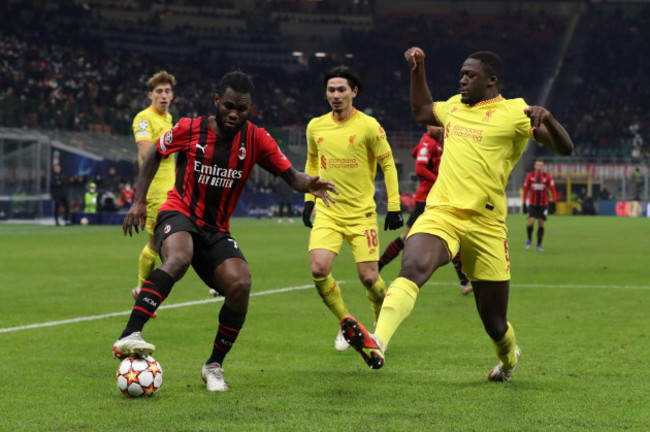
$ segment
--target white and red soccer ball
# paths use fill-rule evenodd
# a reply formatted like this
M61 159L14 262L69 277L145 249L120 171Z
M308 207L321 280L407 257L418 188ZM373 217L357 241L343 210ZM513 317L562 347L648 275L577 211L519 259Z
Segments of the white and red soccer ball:
M163 372L159 363L151 356L145 357L127 357L119 365L116 375L117 386L122 393L131 398L140 397L153 397L160 389L162 384Z

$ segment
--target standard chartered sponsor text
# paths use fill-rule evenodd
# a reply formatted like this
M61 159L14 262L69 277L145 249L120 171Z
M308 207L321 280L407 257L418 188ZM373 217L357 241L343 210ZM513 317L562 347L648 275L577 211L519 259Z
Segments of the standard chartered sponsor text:
M356 158L331 158L327 160L327 168L358 168L358 163Z
M450 135L455 136L459 137L472 139L476 141L482 141L482 135L483 129L476 129L458 125L453 125Z

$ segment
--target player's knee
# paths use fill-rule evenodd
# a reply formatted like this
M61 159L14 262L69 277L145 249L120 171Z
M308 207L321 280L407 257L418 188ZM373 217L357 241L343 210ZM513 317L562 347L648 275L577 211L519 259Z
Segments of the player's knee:
M399 276L412 281L420 287L424 285L435 269L430 263L415 259L408 259L405 256L402 261L402 265Z
M164 261L163 265L161 268L177 281L184 276L188 269L191 263L192 258L191 255L186 253L182 251L179 251L169 255Z
M378 273L365 273L367 274L360 275L360 280L364 287L369 288L373 286L378 279Z
M328 276L332 269L322 263L318 262L312 262L311 265L311 269L312 277L315 278L323 278L327 276Z
M503 319L496 318L494 319L485 320L483 324L486 332L490 338L496 341L502 340L506 333L508 328L507 320Z
M234 305L241 309L245 309L247 307L251 289L251 278L243 275L229 282L228 287L225 289L226 297L231 305Z

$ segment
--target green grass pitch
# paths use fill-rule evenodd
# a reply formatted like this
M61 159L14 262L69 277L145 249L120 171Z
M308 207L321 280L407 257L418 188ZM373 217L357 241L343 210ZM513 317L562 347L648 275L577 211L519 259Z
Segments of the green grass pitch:
M144 329L145 338L157 346L155 357L165 370L161 392L152 399L127 399L117 390L114 377L119 362L111 358L111 345L122 330L132 305L131 290L135 283L137 257L145 241L145 235L125 239L118 226L52 226L0 225L0 396L0 431L11 431L497 431L647 431L650 424L648 354L650 350L650 220L581 216L551 217L546 225L545 252L525 251L525 217L512 216L508 218L512 275L509 316L522 349L522 360L510 384L487 383L485 377L497 359L478 318L472 296L460 296L453 265L440 269L422 290L413 312L393 336L383 370L369 370L355 351L337 352L332 347L338 324L312 288L307 251L308 230L297 221L292 225L271 220L233 219L232 232L249 261L253 276L253 293L246 325L223 367L231 392L208 394L200 377L200 368L209 355L221 302L208 298L208 290L191 270L176 286L158 314ZM345 245L332 270L351 312L365 323L371 322L371 310L357 277L349 247ZM399 260L386 267L381 276L389 283L398 273ZM381 232L382 248L396 236L395 232Z

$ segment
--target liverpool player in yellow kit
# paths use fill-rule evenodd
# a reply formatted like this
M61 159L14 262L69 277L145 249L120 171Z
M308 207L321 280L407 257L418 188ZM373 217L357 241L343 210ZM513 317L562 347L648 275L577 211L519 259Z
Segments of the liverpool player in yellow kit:
M312 228L309 241L309 252L312 276L318 292L325 304L339 321L349 314L342 298L340 288L331 273L332 265L345 239L350 244L355 260L359 277L365 289L376 320L386 292L386 284L378 273L379 244L374 181L378 162L384 174L388 198L388 209L384 229L397 229L403 225L400 207L397 172L391 150L384 131L376 120L353 107L353 100L359 93L361 86L358 75L350 68L340 66L332 69L325 75L326 97L333 111L322 116L312 119L307 128L308 152L305 173L334 182L340 192L336 206L328 207L319 201L315 206L315 218L312 226L310 217L314 208L314 196L307 194L302 218L305 225ZM335 342L335 348L341 352L349 347L339 330Z
M165 71L161 71L151 76L147 83L149 89L148 97L151 101L151 105L137 114L133 121L133 130L138 149L138 161L141 165L149 148L166 132L173 127L172 117L168 110L174 96L173 89L176 83L175 77ZM146 199L147 205L147 212L146 229L148 233L148 241L140 253L138 271L138 284L132 291L134 298L137 299L141 287L147 277L155 267L158 256L153 236L155 223L159 208L167 198L167 192L173 188L175 176L175 163L174 158L162 159L160 167L155 176L148 191Z
M515 333L507 318L510 272L505 220L507 209L505 189L510 172L521 156L530 137L560 155L571 155L573 144L567 132L544 107L528 106L523 99L505 99L498 93L502 64L497 54L483 51L471 54L462 65L460 72L460 93L445 102L434 102L427 86L424 68L424 52L415 46L405 52L405 57L412 69L410 91L411 108L416 120L421 123L444 126L445 130L445 147L437 181L427 198L427 207L411 229L404 250L400 275L389 287L373 336L353 317L343 318L341 325L346 340L360 353L371 368L381 368L384 363L384 351L397 328L413 309L419 290L439 266L447 264L460 248L464 269L473 286L477 309L486 331L493 342L499 361L487 376L489 381L509 381L519 360L520 350L515 340Z

